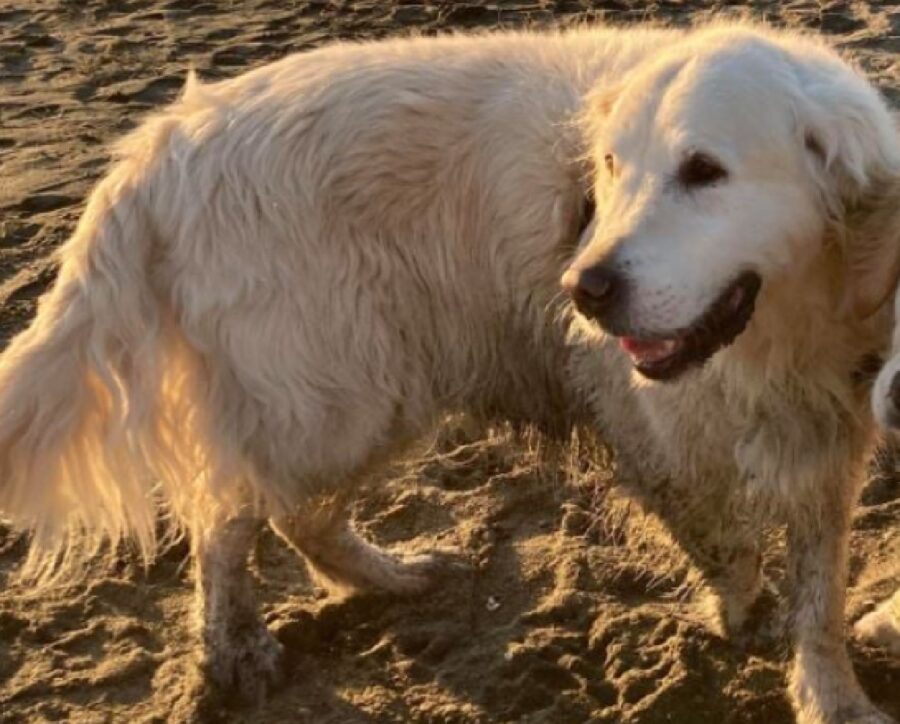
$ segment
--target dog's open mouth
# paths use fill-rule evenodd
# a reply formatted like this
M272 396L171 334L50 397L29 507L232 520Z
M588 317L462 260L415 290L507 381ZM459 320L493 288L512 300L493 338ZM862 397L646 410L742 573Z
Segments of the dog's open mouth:
M620 336L620 346L629 354L636 369L645 377L655 380L672 380L691 367L702 365L719 350L729 345L743 332L753 313L757 295L761 285L761 278L754 272L745 272L729 285L710 306L703 315L687 328L670 335L657 335L646 338Z

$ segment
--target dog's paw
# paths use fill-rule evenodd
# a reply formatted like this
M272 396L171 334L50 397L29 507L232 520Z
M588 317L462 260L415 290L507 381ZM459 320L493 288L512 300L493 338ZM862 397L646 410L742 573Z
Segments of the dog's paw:
M831 724L897 724L896 720L866 701L852 705L842 706L831 715L827 715L822 719L816 718L808 721L798 716L798 722L811 721L822 721Z
M865 644L882 648L886 650L894 656L900 657L900 622L895 617L891 609L891 601L886 601L877 608L867 614L857 621L853 628L855 637Z
M385 567L377 583L377 587L386 592L397 595L414 595L424 593L431 589L456 572L464 571L468 568L460 555L447 551L435 551L427 554L398 557L392 560L392 565Z
M752 598L740 595L729 595L709 590L701 602L701 609L715 632L739 647L751 651L769 651L784 639L785 631L784 611L778 591L768 581L763 583L757 594Z
M208 641L204 657L204 670L210 682L227 698L250 704L261 704L271 692L283 682L284 649L281 643L272 635L261 621L255 620L243 626L235 626L224 636L218 636L215 642Z
M748 651L761 652L770 651L785 641L787 633L784 608L777 590L767 582L757 597L747 609L740 624L729 637L735 644Z
M814 651L808 650L798 652L791 678L790 691L799 724L896 724L895 720L876 707L868 698L854 677L843 650L832 650L831 654L826 653L829 649L821 647Z

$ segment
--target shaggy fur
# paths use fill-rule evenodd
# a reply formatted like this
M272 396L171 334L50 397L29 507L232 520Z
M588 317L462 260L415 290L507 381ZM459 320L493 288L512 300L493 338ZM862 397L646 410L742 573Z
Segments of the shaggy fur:
M898 290L894 304L894 315L895 325L889 358L880 371L873 388L872 406L876 419L883 429L895 435L900 426L900 290ZM895 656L900 657L900 588L895 594L859 620L853 628L857 637L868 643L885 648ZM900 264L900 244L893 244L884 248L878 257L879 267L891 276L896 278ZM900 205L892 204L879 221L883 228L896 229L900 220Z
M895 132L883 102L861 76L815 40L760 28L725 25L695 31L584 29L558 34L505 34L333 45L206 87L191 79L180 101L146 122L119 145L117 165L94 191L77 231L61 252L62 272L30 328L12 342L0 361L0 509L34 535L26 573L46 575L127 536L151 559L159 504L193 531L207 666L216 682L258 694L278 669L279 648L257 617L244 562L256 528L266 517L323 577L343 586L419 592L434 578L439 558L398 559L361 540L346 523L346 505L354 486L453 409L559 431L592 423L617 446L620 476L664 520L707 578L723 631L742 634L764 585L760 571L761 527L774 519L789 524L791 625L797 655L790 688L801 721L886 721L861 692L844 648L843 611L848 522L869 440L865 391L853 385L860 355L878 345L878 326L846 313L843 289L870 290L873 243L859 244L853 232L885 179L900 177ZM764 282L747 331L703 366L666 385L643 381L614 340L571 309L558 288L562 272L600 263L613 252L628 269L633 287L622 323L652 335L688 326L737 273L752 268ZM672 182L680 157L694 147L714 152L730 172L723 183L696 191ZM887 292L856 293L855 307L869 312ZM586 218L590 193L598 199L596 219Z

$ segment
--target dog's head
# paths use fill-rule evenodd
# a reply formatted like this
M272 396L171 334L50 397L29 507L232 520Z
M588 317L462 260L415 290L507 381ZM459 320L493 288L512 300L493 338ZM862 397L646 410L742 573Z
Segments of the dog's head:
M835 53L812 41L749 28L721 27L699 31L635 69L618 89L599 89L586 106L584 126L595 171L596 221L585 231L578 253L561 281L580 311L617 337L644 377L671 380L732 343L752 321L756 304L763 303L768 283L801 274L822 254L831 229L845 227L849 212L870 202L880 180L894 177L900 167L900 152L892 119L876 91ZM882 230L865 240L838 233L846 263L848 293L860 315L882 304L896 280L900 248L895 236Z

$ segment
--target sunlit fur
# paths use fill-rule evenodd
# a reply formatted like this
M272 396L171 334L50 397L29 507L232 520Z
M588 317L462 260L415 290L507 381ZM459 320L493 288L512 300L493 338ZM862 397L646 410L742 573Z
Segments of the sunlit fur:
M252 517L264 517L326 577L342 585L420 591L430 572L431 559L401 561L360 540L339 515L321 514L323 497L339 511L355 485L451 409L537 425L551 432L589 421L617 444L621 477L663 517L708 580L724 630L740 630L762 588L759 559L761 525L774 519L788 522L796 663L790 688L803 721L884 721L856 684L843 644L843 600L848 522L869 441L865 395L852 380L860 356L879 343L878 326L849 313L843 297L864 279L855 229L885 180L900 177L900 159L889 114L873 89L827 48L808 38L751 27L716 25L696 31L586 29L333 45L209 86L190 79L181 100L143 124L118 147L116 165L94 191L78 229L61 251L62 271L32 324L0 358L0 510L34 534L26 573L51 576L108 541L135 540L148 561L154 555L157 506L194 533L209 672L226 685L272 674L279 651L256 616L242 559L252 541ZM700 312L736 269L754 266L765 279L756 314L746 332L704 368L669 386L642 383L614 342L571 312L558 291L560 274L626 236L633 240L631 264L640 283L633 319L650 331L681 325ZM665 196L658 183L673 167L679 132L728 154L732 179L712 196ZM595 185L599 212L577 250L585 195ZM611 143L626 171L616 184L600 176Z

